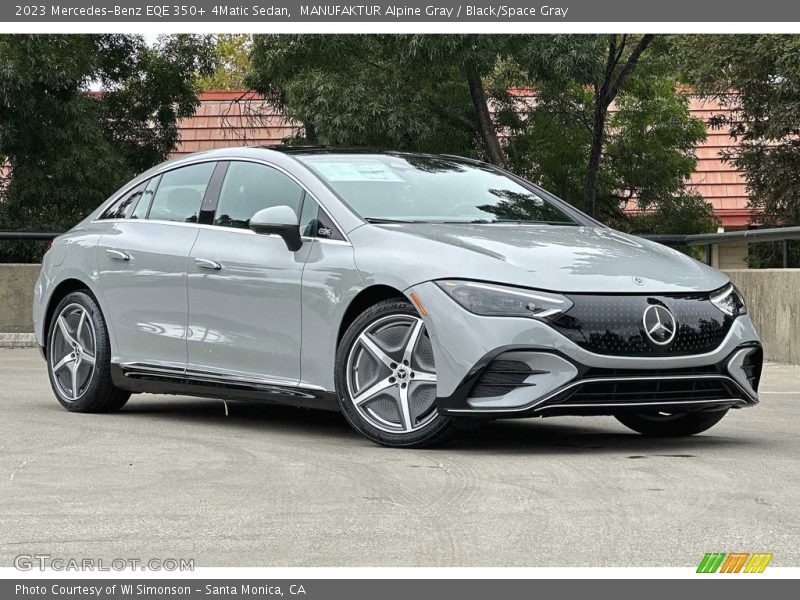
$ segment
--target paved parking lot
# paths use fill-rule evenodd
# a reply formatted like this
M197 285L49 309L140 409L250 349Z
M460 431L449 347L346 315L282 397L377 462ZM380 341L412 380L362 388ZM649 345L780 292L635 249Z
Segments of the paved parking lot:
M772 364L766 368L761 407L732 412L709 433L689 439L652 441L637 436L609 418L570 418L498 422L464 435L446 448L426 450L386 450L356 436L339 415L258 404L231 404L227 418L221 401L161 396L134 396L122 413L111 415L77 415L61 410L51 393L43 363L34 349L0 351L0 566L10 566L15 555L39 553L70 557L141 558L194 558L196 566L359 566L382 565L441 566L685 566L696 564L706 551L774 551L774 566L800 566L800 367Z

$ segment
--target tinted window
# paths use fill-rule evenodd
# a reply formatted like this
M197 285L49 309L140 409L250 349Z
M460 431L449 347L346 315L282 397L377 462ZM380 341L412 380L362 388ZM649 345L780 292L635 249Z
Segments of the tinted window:
M143 183L133 190L126 194L105 211L100 218L103 219L122 219L127 218L129 212L140 198L145 188L145 184Z
M183 222L196 222L205 191L216 163L212 162L205 162L173 170L164 174L154 197L148 218L152 220L161 220Z
M232 162L227 171L218 202L214 224L228 227L247 228L251 217L257 212L265 208L282 205L286 205L298 212L303 194L303 189L290 178L277 170L260 164L247 162Z
M162 176L158 176L150 179L130 217L132 219L142 219L146 218L148 210L153 199L156 190Z
M343 198L345 202L363 218L425 222L538 222L565 224L576 224L573 220L551 201L502 173L484 165L443 157L369 154L347 155L324 154L320 155L299 155L299 159L307 164Z

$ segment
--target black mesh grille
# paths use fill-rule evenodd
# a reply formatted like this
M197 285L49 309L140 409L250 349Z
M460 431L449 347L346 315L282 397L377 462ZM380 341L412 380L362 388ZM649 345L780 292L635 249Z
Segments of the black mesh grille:
M729 331L733 319L723 313L710 302L708 293L688 295L646 296L581 295L569 296L575 306L551 323L554 328L581 347L594 353L621 356L650 355L690 355L712 351L720 345ZM644 309L653 304L659 304L668 308L676 319L677 331L674 339L668 346L660 346L651 342L645 334L643 326Z

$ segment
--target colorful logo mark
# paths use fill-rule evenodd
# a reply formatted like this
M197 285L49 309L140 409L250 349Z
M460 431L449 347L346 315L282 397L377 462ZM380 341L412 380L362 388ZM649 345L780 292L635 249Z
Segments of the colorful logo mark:
M700 573L763 573L773 558L773 553L706 553L695 572Z

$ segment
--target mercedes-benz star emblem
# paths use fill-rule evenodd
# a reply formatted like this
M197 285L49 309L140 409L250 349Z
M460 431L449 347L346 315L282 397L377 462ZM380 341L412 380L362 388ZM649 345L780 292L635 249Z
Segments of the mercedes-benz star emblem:
M632 278L634 279L633 280L636 285L644 285L644 280L640 277L636 276Z
M662 346L670 344L675 337L677 330L677 325L674 317L670 311L664 306L653 304L646 308L643 315L643 322L644 330L647 336L654 344Z

